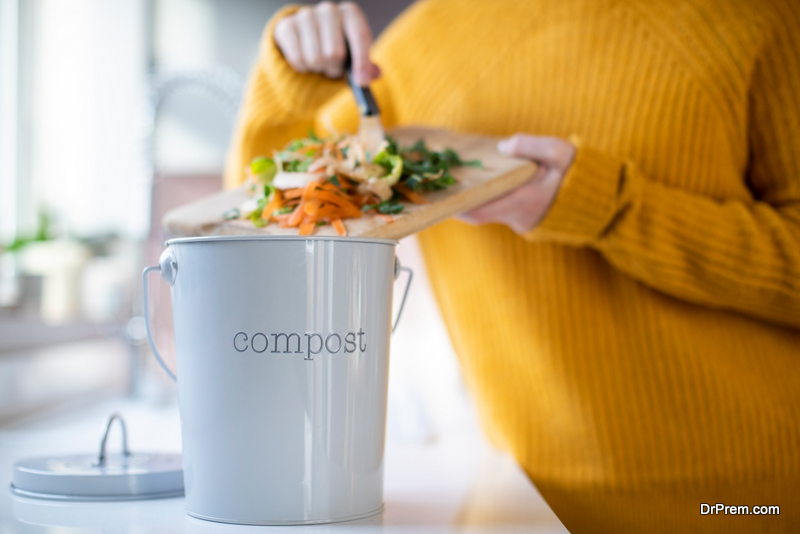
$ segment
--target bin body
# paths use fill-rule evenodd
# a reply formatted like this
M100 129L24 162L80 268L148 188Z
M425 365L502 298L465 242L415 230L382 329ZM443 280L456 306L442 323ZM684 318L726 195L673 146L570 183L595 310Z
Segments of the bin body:
M336 238L221 237L170 240L165 255L174 266L172 296L187 513L201 519L244 524L301 524L348 520L372 515L382 509L384 448L393 280L395 272L395 242L389 240Z

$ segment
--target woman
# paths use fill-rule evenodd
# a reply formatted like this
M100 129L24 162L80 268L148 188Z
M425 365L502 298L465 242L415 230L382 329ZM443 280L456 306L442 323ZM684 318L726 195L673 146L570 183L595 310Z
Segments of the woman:
M387 29L373 49L365 17L353 3L282 9L268 25L235 138L226 179L229 185L240 183L244 164L313 128L356 131L358 117L351 96L339 79L346 38L350 46L357 80L372 84L387 126L413 123L500 136L521 132L498 144L501 151L536 161L543 167L527 185L464 216L474 226L451 220L421 233L419 237L445 320L489 434L516 457L563 523L573 532L790 532L800 527L800 168L800 13L791 0L733 1L536 0L532 1L431 0L415 4ZM780 506L780 515L709 514L702 504Z

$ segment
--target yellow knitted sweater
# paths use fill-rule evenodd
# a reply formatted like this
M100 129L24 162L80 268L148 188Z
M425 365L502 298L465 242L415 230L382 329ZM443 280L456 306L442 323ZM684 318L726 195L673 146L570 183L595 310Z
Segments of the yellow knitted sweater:
M424 124L465 132L506 135L518 132L580 138L577 156L543 222L524 239L498 224L475 228L450 220L419 235L445 321L490 435L512 452L566 526L574 532L800 532L800 7L792 0L431 0L415 4L384 32L372 55L385 74L373 87L387 125ZM341 82L292 72L271 39L271 29L283 10L267 28L232 146L226 184L239 184L246 163L314 127L354 131L358 120L352 97ZM701 503L736 505L780 505L780 516L701 515Z

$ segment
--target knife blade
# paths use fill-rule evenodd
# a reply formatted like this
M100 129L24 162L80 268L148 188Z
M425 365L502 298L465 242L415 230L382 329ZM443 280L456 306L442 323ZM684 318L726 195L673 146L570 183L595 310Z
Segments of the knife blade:
M366 158L369 163L379 151L385 140L385 132L380 115L380 110L369 86L362 86L355 82L352 73L352 61L349 46L347 46L344 67L345 76L354 96L360 115L358 137L364 145Z

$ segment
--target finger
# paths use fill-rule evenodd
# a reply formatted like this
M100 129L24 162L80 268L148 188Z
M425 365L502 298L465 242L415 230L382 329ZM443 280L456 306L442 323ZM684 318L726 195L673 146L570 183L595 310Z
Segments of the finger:
M275 28L274 35L275 41L289 65L297 72L302 73L308 72L302 56L299 37L292 17L287 17L278 22Z
M322 2L316 6L317 15L316 19L319 32L319 39L324 71L329 78L338 78L342 76L343 64L345 57L345 41L339 11L331 2Z
M540 169L541 175L538 180L532 180L518 189L518 203L512 206L504 207L503 213L498 221L505 224L518 234L523 235L537 225L546 215L559 189L561 171L553 169L547 169L543 165Z
M506 225L516 232L521 234L527 231L535 225L548 206L551 196L548 192L550 188L547 178L548 174L558 173L541 165L531 180L509 193L460 215L459 219L474 225L490 223L501 223Z
M468 218L479 224L494 222L504 222L508 213L520 209L520 203L518 189L510 193L486 203L465 213Z
M375 64L371 64L371 79L374 80L380 78L382 74L382 72L379 66Z
M476 226L480 225L481 223L473 218L470 214L470 212L463 212L465 213L458 214L454 216L455 219L460 221L471 225Z
M372 41L372 34L367 20L360 8L351 2L346 2L339 5L342 16L342 24L350 51L354 81L363 86L368 85L373 79L372 64L369 57L369 51Z
M499 216L503 215L507 210L515 207L517 203L514 201L520 198L520 191L541 182L541 181L548 171L546 167L540 166L535 172L531 179L512 191L470 210L466 212L472 219L487 223L489 219L494 220Z
M309 71L316 72L322 72L323 68L323 63L319 40L318 31L314 10L308 7L302 7L295 15L296 25L300 39L300 45L304 63Z
M527 158L540 162L550 167L565 168L570 164L575 148L569 143L557 137L537 136L522 134L516 134L498 143L498 150L508 155Z

